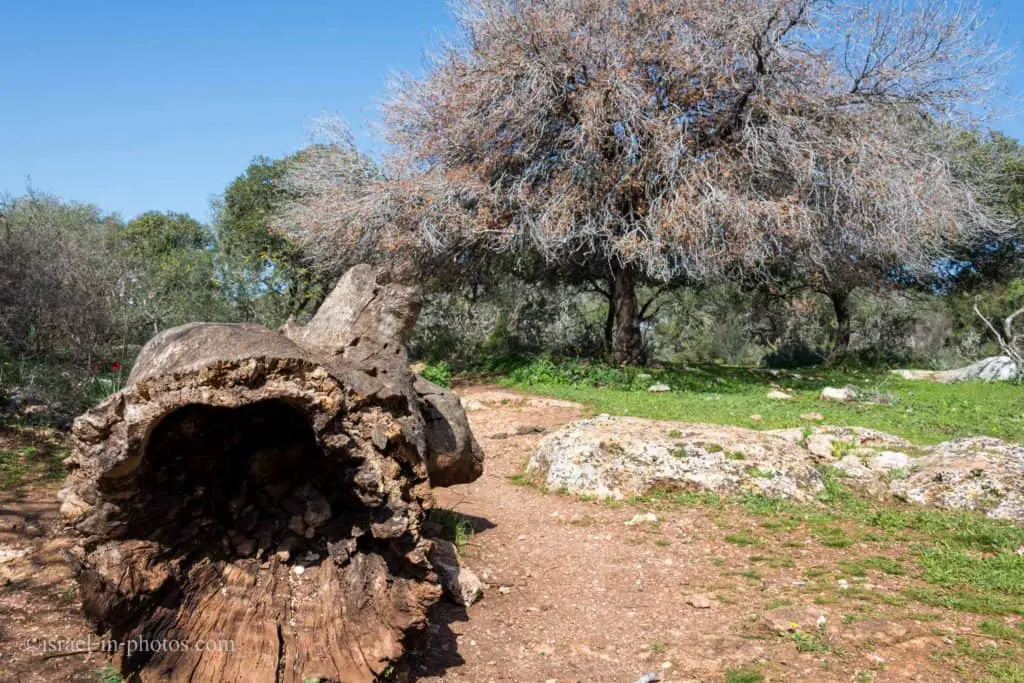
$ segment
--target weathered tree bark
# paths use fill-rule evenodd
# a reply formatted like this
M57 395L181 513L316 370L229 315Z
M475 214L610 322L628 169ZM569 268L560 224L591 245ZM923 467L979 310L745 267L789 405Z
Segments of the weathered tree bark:
M837 324L836 333L832 354L835 357L847 351L849 347L851 336L851 313L849 303L849 292L834 291L827 294L833 305Z
M427 611L442 593L429 559L430 543L420 532L430 487L472 481L482 472L482 457L456 396L416 377L409 370L402 343L417 314L418 300L411 288L377 284L371 269L362 265L346 274L308 326L287 324L279 334L258 325L191 324L160 333L142 351L126 387L74 421L70 477L62 493L62 514L77 542L73 553L85 612L99 630L125 645L117 657L122 672L144 681L371 681L402 653L407 638L425 628Z
M640 312L636 292L637 278L632 266L614 267L614 284L612 300L614 312L614 326L611 353L611 360L616 363L637 364L645 364L646 358L640 326Z
M615 325L615 280L614 276L608 279L608 292L606 296L608 302L608 306L604 329L604 350L611 360L614 339Z

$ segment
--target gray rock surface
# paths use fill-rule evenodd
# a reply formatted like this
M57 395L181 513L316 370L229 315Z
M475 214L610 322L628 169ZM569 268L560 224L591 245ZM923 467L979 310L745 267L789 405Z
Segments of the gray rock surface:
M767 393L766 398L774 400L790 400L794 398L792 395L780 390L776 389L772 389Z
M822 466L831 467L850 486L877 496L892 496L905 501L956 510L976 510L993 517L1024 524L1024 447L988 437L961 439L927 447L918 447L899 437L873 430L857 428L813 427L810 435L799 429L759 431L735 427L655 421L603 415L566 425L542 439L527 467L527 473L551 488L576 494L619 499L642 494L656 488L702 490L729 495L754 493L801 502L813 500L823 489Z
M878 471L884 471L905 470L911 466L912 460L907 454L896 451L881 451L871 457L869 463L870 469Z
M993 356L976 362L968 366L952 370L936 371L899 369L891 371L906 380L922 380L948 383L971 380L992 381L1009 381L1018 378L1019 371L1011 358L1007 356Z
M565 426L543 438L528 466L528 473L543 478L549 488L567 490L572 493L619 499L641 494L656 487L694 488L727 494L748 492L801 501L810 500L823 489L822 479L813 462L792 436L735 428L650 421L636 418L599 416Z
M848 386L843 388L827 387L823 388L820 395L820 399L832 401L845 402L855 400L857 396L857 391L852 387Z
M441 539L432 539L433 547L430 554L431 563L437 572L446 594L456 603L468 607L481 598L483 594L484 584L476 574L462 563L455 546L451 542Z
M909 502L931 505L947 509L980 511L991 517L1024 523L1024 447L988 437L975 437L942 443L928 450L926 455L915 459L907 477L891 482L890 490L895 496Z

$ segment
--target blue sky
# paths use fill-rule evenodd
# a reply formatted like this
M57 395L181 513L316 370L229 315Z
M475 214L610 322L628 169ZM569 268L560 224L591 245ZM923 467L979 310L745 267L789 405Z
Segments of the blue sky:
M325 113L339 114L352 124L362 147L381 149L365 125L375 119L388 76L395 71L422 72L424 50L452 31L454 22L443 0L245 2L233 0L118 1L104 0L4 0L0 5L0 89L0 193L21 194L28 186L68 198L96 203L103 209L129 217L150 209L187 212L208 219L210 201L259 154L282 156L304 145L312 120ZM996 22L1007 44L1024 42L1024 1L1000 0ZM996 127L1024 139L1024 112L996 123ZM1008 81L1013 92L1024 93L1024 69L1017 65Z

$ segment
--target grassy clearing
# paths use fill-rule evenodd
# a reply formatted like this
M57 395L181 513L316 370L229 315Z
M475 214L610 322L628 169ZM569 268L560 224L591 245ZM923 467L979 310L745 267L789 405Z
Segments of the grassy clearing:
M866 577L873 572L890 576L909 576L919 582L907 591L907 597L928 605L988 615L1024 615L1024 557L1018 551L1024 547L1024 529L980 514L906 507L859 498L826 475L827 488L817 505L800 505L756 495L733 500L707 494L656 490L632 502L654 507L668 505L712 507L719 511L731 513L732 525L723 529L723 541L740 546L778 546L761 549L749 561L771 567L792 567L792 556L783 548L802 547L808 537L823 548L851 549L851 556L830 567L810 567L804 574L809 578L824 576Z
M806 567L802 576L813 583L808 590L809 594L833 591L837 579L865 579L874 575L910 579L900 595L888 595L852 588L842 593L846 599L900 606L910 603L987 616L1024 617L1024 529L980 514L911 507L861 498L844 487L827 469L822 472L827 486L816 504L796 504L755 494L740 498L727 498L710 493L656 489L627 503L655 509L675 506L708 508L722 521L722 541L734 545L758 550L747 558L751 565L783 570L796 567L790 548L822 547L843 552L835 563ZM761 579L760 571L729 571L729 575ZM836 595L817 595L823 605L838 602ZM590 501L596 504L621 506L621 502ZM715 558L712 563L723 568L728 562ZM519 477L516 483L532 485Z
M826 473L827 488L816 505L794 504L757 495L733 499L689 493L658 491L635 501L654 509L675 506L713 506L715 515L727 521L722 527L722 541L741 546L757 546L757 553L746 558L753 569L722 574L772 582L771 570L789 571L796 567L790 548L833 548L831 560L815 554L815 564L800 572L806 584L785 598L775 597L765 605L765 610L802 601L845 610L844 625L861 618L878 618L879 609L893 610L896 617L927 623L949 617L955 612L980 620L973 635L952 637L953 645L934 654L967 679L1006 683L1024 681L1024 558L1019 552L1024 546L1024 529L974 513L915 508L863 499L850 492ZM796 652L825 654L832 651L823 630L789 633ZM885 590L872 589L867 584L888 579L896 584ZM736 677L725 680L761 680L743 678L737 669ZM729 566L724 560L715 566Z
M40 428L15 428L0 432L0 490L9 491L17 491L28 485L60 479L65 473L61 462L68 456L61 437L51 430Z
M813 543L839 551L834 560L819 560L801 572L807 585L797 591L798 600L850 610L844 623L851 623L857 614L876 614L879 608L893 609L908 619L931 623L952 611L983 617L971 638L955 637L953 646L934 656L948 658L956 671L979 673L981 680L1003 682L1024 681L1024 580L1024 529L977 514L906 507L859 498L825 473L828 486L817 505L800 505L753 495L738 499L712 498L716 514L730 520L722 530L722 541L743 546L757 545L757 554L748 556L748 562L762 571L729 571L727 575L772 579L761 572L773 569L793 569L795 564L789 548L813 548ZM705 496L657 491L641 500L645 506L656 508L674 505L703 506L710 500ZM831 651L823 632L797 631L788 635L798 652L823 654ZM862 583L886 579L897 579L896 588L883 591L866 589ZM791 604L790 598L774 598L764 609ZM939 614L921 607L940 608Z
M687 369L654 369L616 368L576 361L554 362L542 359L514 370L502 381L509 385L536 393L588 404L596 412L668 420L736 425L757 429L769 429L807 426L800 414L820 412L826 424L879 429L924 444L973 435L987 435L1024 442L1024 387L1007 383L964 383L952 385L905 381L885 371L820 369L772 374L764 370L719 366L705 366ZM853 385L873 400L844 403L821 401L818 397L823 386L840 386ZM767 392L777 385L796 397L790 401L767 400ZM673 391L659 394L648 394L647 387L655 383L667 383Z
M744 570L729 569L720 576L772 583L771 572L797 569L805 584L787 597L773 597L763 609L810 602L847 611L841 623L850 624L860 618L878 618L882 608L893 618L929 623L951 618L954 613L983 620L969 639L954 635L953 646L932 655L950 659L949 665L966 679L1001 683L1024 683L1024 550L1024 529L977 513L944 511L865 499L846 488L827 467L822 472L826 487L815 504L796 504L755 494L732 499L705 492L655 489L626 503L664 512L675 506L708 509L725 543L758 551L746 558L751 567ZM787 634L797 653L836 654L821 628ZM812 553L815 563L799 570L791 549L814 550L815 544L834 553L829 560ZM726 681L763 680L758 669L734 669L726 672ZM714 595L723 605L736 603L723 585ZM886 590L872 589L867 583L888 579L897 583ZM552 494L524 477L513 477L515 482ZM725 558L710 558L711 565L725 569L731 565ZM978 638L998 641L999 647L976 644ZM591 504L622 506L621 502L591 500ZM783 584L793 579L790 571Z
M974 513L945 511L867 499L846 488L832 469L821 469L825 489L814 504L794 504L757 495L735 498L694 491L655 490L628 502L656 510L679 506L704 508L726 545L749 552L746 568L722 557L709 560L727 576L759 582L775 591L765 607L811 603L830 606L846 624L880 617L921 622L935 633L948 634L945 645L932 654L966 680L1024 681L1024 529ZM740 425L756 429L809 426L800 414L821 412L825 423L879 429L923 444L972 435L991 435L1024 442L1024 387L1002 384L939 385L904 381L882 372L834 371L770 374L756 370L716 367L645 372L582 364L539 361L509 374L505 383L531 391L588 404L597 412L660 419ZM840 650L832 651L824 632L812 630L789 633L794 651L844 657ZM821 387L852 384L880 401L837 404L818 400ZM741 600L742 584L714 586L721 603ZM726 673L726 681L760 680L758 670L736 670ZM797 397L790 401L771 401L764 396L776 384ZM646 387L658 381L672 386L672 393L648 394ZM976 632L962 634L964 624L975 623ZM960 625L960 633L949 630L951 622Z

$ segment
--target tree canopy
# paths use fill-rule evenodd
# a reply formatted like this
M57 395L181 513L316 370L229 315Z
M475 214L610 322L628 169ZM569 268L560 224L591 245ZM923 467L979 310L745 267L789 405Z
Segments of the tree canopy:
M86 354L111 323L112 311L110 298L115 279L108 265L110 258L105 247L107 234L118 224L118 218L104 214L94 205L63 201L55 197L30 191L26 196L0 200L0 347L8 346L21 353L44 352Z
M469 268L488 254L534 255L564 272L605 279L613 295L616 360L642 360L635 289L639 282L706 282L729 277L770 278L780 262L827 280L872 263L916 265L941 251L949 238L983 221L970 192L953 175L931 134L942 127L918 125L921 120L963 116L1000 64L1000 55L984 36L979 14L935 0L877 4L807 0L468 0L458 5L461 38L442 53L426 77L401 80L385 108L386 132L395 149L385 180L354 186L309 163L294 167L304 178L301 219L290 232L327 263L366 243L393 254L411 250L410 262L429 263L423 254L442 255Z
M291 194L281 185L287 165L300 156L301 152L282 159L272 159L262 156L255 158L246 171L232 181L216 204L214 224L220 251L220 266L222 277L231 299L235 302L244 318L275 326L281 324L291 315L300 316L315 309L325 294L322 276L308 264L300 248L273 228L273 218Z
M140 343L160 330L175 325L198 320L225 320L233 317L230 305L225 298L215 272L215 245L213 236L207 227L187 214L151 211L137 217L122 226L118 226L111 232L112 255L120 261L114 272L118 272L117 292L123 337Z

